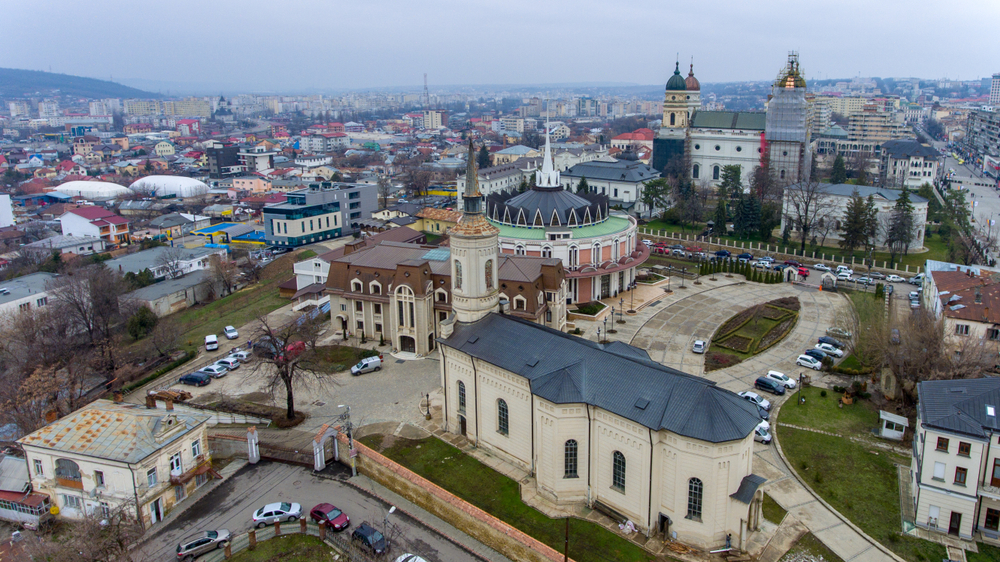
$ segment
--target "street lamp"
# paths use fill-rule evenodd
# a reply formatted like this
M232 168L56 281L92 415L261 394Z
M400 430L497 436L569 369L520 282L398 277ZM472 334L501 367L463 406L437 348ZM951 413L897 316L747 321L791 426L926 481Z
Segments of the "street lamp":
M338 417L334 422L345 421L349 439L349 455L351 462L352 478L357 476L354 448L353 435L353 427L350 418L351 409L349 405L338 405L338 408L346 408L346 412Z
M605 317L604 320L605 329L605 333L608 334L616 333L618 332L614 329L614 325L613 324L612 329L608 330L606 327L607 317ZM612 307L611 313L610 315L613 323L614 323L615 309L615 307Z
M598 341L598 343L601 343L601 329L600 325L597 329Z
M388 548L389 535L388 528L389 515L393 514L397 508L394 506L390 506L390 508L386 514L384 518L383 525L383 534L386 540L386 547Z
M628 312L631 314L635 314L634 305L634 293L637 287L637 282L633 281L631 285L630 298L630 308Z
M623 304L624 302L624 298L620 298L620 305L618 311L619 316L618 323L620 324L624 324L625 322L623 319L624 308Z
M681 280L682 282L681 288L686 288L685 285L686 268L685 266L682 270Z
M603 319L604 328L605 338L606 338L608 333L609 333L606 326L607 322L607 317L606 315Z

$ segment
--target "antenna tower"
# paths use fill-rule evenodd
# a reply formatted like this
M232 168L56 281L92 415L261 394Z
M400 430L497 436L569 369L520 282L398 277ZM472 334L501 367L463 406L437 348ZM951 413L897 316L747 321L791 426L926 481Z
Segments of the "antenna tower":
M428 88L427 73L424 73L423 77L424 79L424 109L430 109L429 92Z

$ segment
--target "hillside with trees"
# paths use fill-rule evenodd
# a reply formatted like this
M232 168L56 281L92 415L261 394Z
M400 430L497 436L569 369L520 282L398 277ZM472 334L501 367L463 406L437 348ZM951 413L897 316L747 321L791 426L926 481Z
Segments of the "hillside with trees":
M0 97L19 97L40 94L46 95L53 90L57 90L63 95L91 98L161 98L161 94L148 92L119 84L111 81L40 71L4 68L0 68Z

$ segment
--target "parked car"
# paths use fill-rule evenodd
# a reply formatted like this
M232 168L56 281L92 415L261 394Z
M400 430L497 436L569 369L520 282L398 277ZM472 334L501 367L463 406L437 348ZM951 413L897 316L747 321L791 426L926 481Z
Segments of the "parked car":
M822 336L818 338L817 343L823 343L831 345L840 349L845 347L844 343L834 338L826 336Z
M855 283L866 285L866 286L874 283L874 280L869 277L865 276L855 279Z
M207 351L214 351L218 349L218 340L216 335L212 334L205 336L205 347Z
M795 380L780 372L772 370L770 370L766 373L765 377L773 380L778 382L787 388L794 389L797 384Z
M851 273L846 271L842 271L837 274L837 277L838 281L853 281Z
M210 376L214 378L220 378L226 375L228 371L226 367L218 364L214 364L203 367L195 372L205 374Z
M904 278L898 275L893 274L887 276L886 279L889 282L904 282L905 280Z
M759 406L757 406L757 410L759 417L763 420L768 421L770 416L769 411L765 410Z
M801 263L795 260L786 260L785 259L784 264L789 266L793 266L797 268L802 265L801 264Z
M696 340L693 345L692 351L698 354L702 354L706 352L707 345L705 341L701 340Z
M753 260L754 258L753 254L745 252L738 255L737 256L738 259L742 261L746 261Z
M910 308L913 309L919 309L921 306L919 301L917 300L911 300L910 303Z
M208 385L211 381L211 376L204 373L196 372L181 376L178 380L179 383L194 386L203 386Z
M273 339L267 335L253 341L253 353L269 358L276 356L284 346L284 342L276 339L272 340Z
M252 358L252 353L248 351L243 350L232 351L228 358L233 358L239 361L241 364L246 363Z
M777 265L772 265L771 269L775 271L782 271L790 266L786 264L779 264Z
M227 368L226 369L231 371L239 368L240 364L239 360L237 358L230 356L226 357L219 360L214 364Z
M682 249L673 249L671 250L670 251L670 255L682 257L686 257L686 252Z
M686 248L681 244L674 244L669 246L667 246L671 249L679 249L683 250Z
M829 356L826 353L818 349L812 348L804 351L803 354L808 355L816 359L821 361Z
M756 268L765 269L770 269L770 266L771 262L761 261L755 261L757 262L753 262L752 266Z
M909 300L918 300L920 297L920 293L916 291L910 291L908 295Z
M358 541L375 554L384 554L387 550L387 545L384 535L366 522L362 522L352 533L352 540Z
M814 270L825 271L831 271L830 267L822 263L818 263L813 265Z
M872 272L868 275L873 279L880 280L884 280L888 277L884 274L879 272Z
M341 510L329 503L320 503L313 508L310 512L310 517L317 523L323 523L336 531L340 531L346 529L350 523L349 517Z
M394 562L427 562L427 560L419 556L412 554L404 554L396 558Z
M764 444L768 444L771 442L772 438L767 428L758 425L755 429L754 434L754 441L760 442Z
M226 337L230 340L237 339L239 335L237 329L232 326L226 326L224 329L224 333Z
M223 529L218 530L206 531L188 537L181 541L177 547L177 558L185 562L190 561L201 555L216 549L224 548L229 543L231 535L230 531Z
M815 349L818 349L828 354L838 358L843 357L844 351L832 345L824 343L819 343L814 346Z
M280 502L268 504L254 512L252 517L253 525L258 528L277 522L284 521L293 522L300 518L302 514L301 505L297 503Z
M652 241L647 239L644 239L640 241L648 247L652 247L653 246L653 242Z
M846 339L850 339L852 335L850 331L840 327L831 327L826 330L826 334L829 336L838 337Z
M758 377L754 384L755 388L778 395L783 395L786 391L785 385L773 379L763 376L765 377Z
M763 262L773 263L775 260L773 257L769 256L765 256L758 258L758 261Z
M913 285L920 285L923 283L924 275L923 273L920 273L908 279L907 282Z
M813 369L818 371L822 369L822 365L821 361L807 355L800 355L796 361L796 365L805 367Z
M798 266L797 271L800 276L804 278L807 278L809 274L809 270L806 267L802 266Z
M351 368L351 374L355 376L365 373L376 371L380 371L383 361L383 355L361 359L359 363Z
M894 286L890 284L885 286L885 291L888 293L886 294L892 295L894 292Z
M841 264L836 267L836 271L838 274L842 272L846 272L851 275L853 275L853 270L849 267L845 265Z
M743 391L738 393L739 396L747 400L761 408L768 411L770 410L771 405L769 401L753 391Z

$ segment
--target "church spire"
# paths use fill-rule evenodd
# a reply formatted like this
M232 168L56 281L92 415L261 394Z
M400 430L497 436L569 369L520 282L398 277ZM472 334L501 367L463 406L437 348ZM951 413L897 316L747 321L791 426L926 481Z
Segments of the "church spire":
M478 172L476 162L476 153L472 137L470 134L467 160L466 183L463 198L476 197L481 197L478 184Z
M541 170L536 172L536 186L543 188L550 188L561 187L559 171L555 169L554 162L552 157L550 139L550 129L548 107L546 110L546 121L545 142L542 166Z

